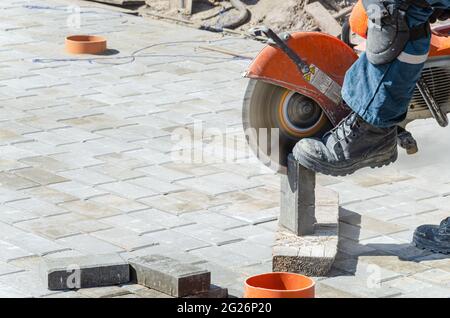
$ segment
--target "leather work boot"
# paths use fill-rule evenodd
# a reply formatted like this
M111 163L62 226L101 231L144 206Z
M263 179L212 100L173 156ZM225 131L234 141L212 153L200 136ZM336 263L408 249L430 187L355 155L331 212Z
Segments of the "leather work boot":
M397 147L397 127L381 128L370 125L355 113L351 113L348 117L343 120L340 124L324 136L322 140L313 138L307 138L302 140L294 147L293 154L297 161L305 167L311 170L328 175L337 176L345 176L365 167L375 168L384 166L396 161L398 156Z
M434 225L423 225L416 229L413 241L415 245L419 248L427 250L432 252L446 254L450 254L450 217L441 222L440 226Z

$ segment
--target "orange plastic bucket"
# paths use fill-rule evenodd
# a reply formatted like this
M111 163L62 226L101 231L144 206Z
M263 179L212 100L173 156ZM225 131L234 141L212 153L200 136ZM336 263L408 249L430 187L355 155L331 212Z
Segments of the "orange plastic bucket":
M99 36L83 35L73 35L66 38L65 43L66 51L73 54L99 54L107 50L107 42L105 38Z
M268 273L265 274L254 276L247 279L245 283L245 298L315 298L315 282L310 278L303 275L291 273Z

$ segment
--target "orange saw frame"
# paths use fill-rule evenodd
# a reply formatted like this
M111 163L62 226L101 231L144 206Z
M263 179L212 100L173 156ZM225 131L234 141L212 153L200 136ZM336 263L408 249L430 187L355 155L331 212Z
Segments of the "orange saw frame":
M286 88L304 95L312 99L319 104L331 122L335 125L339 123L349 112L348 108L342 105L337 105L332 101L326 97L316 88L306 81L294 62L280 49L275 46L268 46L263 49L250 66L246 73L246 77L262 81ZM343 42L337 38L320 32L299 32L291 35L286 44L295 52L309 65L313 64L323 71L337 83L342 86L346 72L350 67L358 58L357 54L348 46Z

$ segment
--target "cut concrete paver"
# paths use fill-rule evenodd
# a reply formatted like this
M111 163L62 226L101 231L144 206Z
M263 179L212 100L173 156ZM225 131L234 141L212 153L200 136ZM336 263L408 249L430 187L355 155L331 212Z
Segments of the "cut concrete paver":
M183 264L176 260L159 255L151 255L153 256L133 258L129 260L133 280L141 285L145 286L175 297L184 297L209 292L211 283L211 273L193 265Z
M41 277L45 285L51 290L61 290L87 288L118 285L125 284L130 282L130 274L129 263L116 254L93 255L77 257L46 259L41 266Z
M280 202L280 178L259 163L246 146L241 120L241 107L247 80L240 77L251 61L213 52L199 52L200 42L254 56L263 46L256 41L206 32L163 22L114 12L100 4L65 0L42 0L40 6L30 6L28 1L3 0L0 43L0 102L2 117L0 123L0 297L163 297L158 292L146 289L128 290L121 287L53 294L43 286L35 269L40 259L94 254L119 253L126 258L163 254L181 261L199 263L212 272L212 284L228 288L231 295L242 296L244 277L271 270L266 254L274 246ZM346 178L317 177L318 183L338 192L341 198L341 253L352 260L344 261L340 257L331 272L337 276L318 280L318 296L373 297L421 297L425 294L447 297L450 287L445 282L445 274L450 271L448 258L416 249L410 243L412 230L423 223L437 223L449 214L450 175L446 166L450 143L446 138L436 140L435 135L444 132L430 119L410 125L422 149L418 155L409 157L401 151L399 161L390 167L374 170L366 169ZM62 38L71 33L99 34L108 37L110 47L120 53L84 61L64 53ZM63 9L79 4L82 12L80 26L68 25L69 12ZM152 45L133 59L123 59L134 51ZM178 161L181 150L189 155L193 162ZM209 131L204 135L195 133L198 124ZM224 161L224 153L236 155ZM191 133L187 139L178 138L187 132ZM168 46L167 41L183 43ZM232 145L221 141L237 141ZM416 281L422 288L414 289Z

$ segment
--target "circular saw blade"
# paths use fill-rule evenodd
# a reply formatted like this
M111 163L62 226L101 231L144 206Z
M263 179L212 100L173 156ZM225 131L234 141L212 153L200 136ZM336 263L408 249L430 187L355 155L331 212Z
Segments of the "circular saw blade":
M287 161L289 155L298 141L303 138L314 137L320 137L332 127L330 122L318 104L308 97L279 86L261 81L251 79L247 88L243 108L243 124L248 143L250 147L261 162L276 172L287 173ZM320 112L313 111L315 107L319 108Z
M286 173L287 162L287 158L298 140L286 135L280 127L278 120L277 112L284 93L287 89L260 81L254 80L250 80L246 93L243 106L243 124L248 143L250 147L261 162L276 172Z

